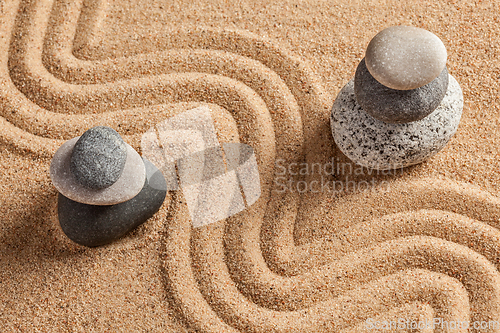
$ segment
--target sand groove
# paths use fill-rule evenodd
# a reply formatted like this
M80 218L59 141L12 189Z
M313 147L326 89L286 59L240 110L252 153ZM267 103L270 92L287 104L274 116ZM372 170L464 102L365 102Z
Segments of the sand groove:
M381 206L374 218L366 222L356 223L367 216L353 216L351 221L337 221L344 230L340 237L296 246L293 234L301 198L295 193L276 194L272 192L274 162L277 158L292 162L316 160L315 150L302 151L312 140L329 145L329 135L316 135L313 115L330 107L320 82L301 60L273 43L245 32L205 29L177 32L176 39L189 47L113 59L77 59L73 52L95 38L97 24L105 9L98 1L85 1L84 12L80 1L29 1L18 3L7 4L3 30L13 33L1 40L0 79L8 94L1 94L1 141L48 157L62 141L83 131L82 123L89 127L109 117L119 117L129 124L126 139L132 140L148 128L148 120L140 116L146 107L164 104L166 108L185 102L212 103L230 112L238 128L239 139L256 149L263 195L253 207L223 222L192 230L186 207L179 192L171 202L161 256L168 296L186 325L199 332L335 332L352 329L364 319L402 311L451 320L500 320L499 230L500 201L486 193L446 181L404 183L394 191L404 193L402 206L397 209L388 202ZM166 113L163 107L145 111L157 119ZM80 15L96 16L90 23L79 24ZM428 305L420 312L408 306L408 302ZM416 203L408 188L426 199ZM328 261L316 254L324 251L332 252ZM382 199L374 194L373 201Z
M189 218L185 207L174 207L165 238L165 255L163 259L168 282L178 307L195 329L206 332L219 332L234 331L225 323L230 322L240 330L254 332L335 332L369 316L403 305L408 298L417 301L428 302L440 317L452 320L467 320L470 316L467 295L462 284L447 275L421 270L404 271L389 275L353 290L345 292L339 297L318 303L311 307L300 311L284 311L266 310L249 301L239 293L221 259L223 252L222 246L211 246L210 241L221 242L214 238L224 229L219 225L213 225L190 236ZM427 258L429 253L441 247L450 260L462 260L463 256L453 250L454 245L443 242L437 246L426 248L435 242L423 238L416 241L402 241L394 246L387 245L379 251L380 261L387 262L386 251L393 247L393 251L387 255L400 254L403 261L412 256L409 252L420 243L420 255L414 254L416 258ZM491 277L487 290L499 282L496 270L485 260L479 258L476 263L470 262L476 268L482 267L480 275L485 274ZM191 252L192 257L188 256L191 236L194 242ZM475 318L491 315L491 313L483 313ZM399 253L405 247L408 254ZM219 317L224 318L227 322L221 322ZM196 280L201 285L198 290ZM492 296L488 292L485 297Z
M339 212L347 210L351 213L343 221L336 221L339 230L338 234L345 233L340 237L322 239L309 243L296 245L282 237L273 236L280 234L290 234L291 239L294 227L294 221L291 216L287 218L283 217L274 220L264 219L263 227L266 231L263 247L267 259L272 260L271 266L282 275L291 276L299 274L317 266L325 264L323 253L327 252L331 253L330 260L338 258L351 250L351 243L357 239L367 241L371 236L357 237L353 236L368 224L357 222L369 220L370 226L378 218L408 211L425 210L440 210L446 213L434 212L442 218L450 219L446 215L454 216L458 221L467 218L483 222L485 227L499 228L500 200L488 193L470 185L457 183L448 179L425 179L401 182L391 186L391 193L398 197L396 206L392 196L384 192L372 192L369 198L363 195L355 195L347 200L342 200L332 207L333 215L340 215ZM356 211L352 209L352 201L370 207L379 206L378 209ZM390 223L386 223L387 232L395 231L396 225ZM290 214L294 207L278 210ZM419 215L405 218L420 219ZM350 233L346 236L349 229L358 231ZM464 240L463 245L469 246ZM350 250L343 251L347 246Z

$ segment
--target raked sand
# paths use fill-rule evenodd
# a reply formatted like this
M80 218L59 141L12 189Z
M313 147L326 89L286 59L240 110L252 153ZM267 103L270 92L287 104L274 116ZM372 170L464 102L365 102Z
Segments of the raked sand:
M500 84L500 5L494 1L241 1L129 1L26 0L0 2L0 200L0 332L372 332L370 322L389 320L467 322L489 324L492 333L500 331L500 158ZM201 105L210 107L220 142L245 142L255 149L263 194L255 204L241 213L205 227L192 228L187 206L181 191L170 191L161 210L150 220L117 242L98 248L84 248L66 238L57 222L57 193L49 178L50 158L63 142L98 124L116 129L138 151L142 134L159 121ZM409 25L428 29L442 39L448 50L448 70L463 87L465 106L458 132L438 155L420 165L383 174L354 166L333 144L328 116L336 94L352 77L369 41L377 32L391 25Z

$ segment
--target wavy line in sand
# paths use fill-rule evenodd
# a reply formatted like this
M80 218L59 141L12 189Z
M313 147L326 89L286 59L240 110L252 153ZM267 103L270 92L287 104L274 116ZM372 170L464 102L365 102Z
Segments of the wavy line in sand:
M295 311L283 311L267 310L251 302L240 293L224 264L224 251L221 239L224 227L217 224L191 234L188 214L182 206L170 210L173 215L169 221L164 243L164 264L167 283L178 308L193 327L204 332L230 332L226 322L243 331L258 332L312 332L335 331L378 312L384 312L409 300L429 302L441 318L455 318L449 320L467 320L470 315L473 319L494 317L496 309L482 309L480 300L496 301L499 279L498 272L485 258L462 246L434 238L418 237L393 241L365 250L362 257L353 255L356 265L381 267L388 262L388 258L400 263L400 267L389 266L389 270L407 269L413 266L417 268L434 267L437 262L447 264L443 271L450 266L461 271L467 268L473 271L462 277L465 286L471 286L466 292L474 294L470 313L467 294L460 283L451 277L428 271L400 271L351 290L347 290L339 297L320 302L306 309ZM347 258L344 267L338 263L336 275L334 269L314 278L326 282L323 293L334 287L339 279L350 279L344 269L349 268L353 258ZM457 295L442 294L446 290Z
M352 225L339 229L336 237L328 241L323 240L296 247L293 242L284 242L283 234L292 235L294 226L294 220L274 219L264 219L268 230L260 232L254 218L245 223L239 220L228 224L224 232L226 260L233 279L244 285L240 289L245 295L262 306L272 304L275 309L296 309L311 305L315 302L329 297L328 293L318 293L326 283L318 280L317 276L329 273L331 268L320 267L331 261L342 261L356 251L369 246L398 238L419 235L436 237L468 247L483 255L494 264L499 265L500 251L496 245L500 240L498 231L500 211L500 199L470 186L454 184L450 181L423 180L406 183L392 189L391 194L383 193L372 193L369 198L353 199L357 204L366 207L372 207L382 199L398 197L398 205L382 204L379 209L362 211L363 216L351 216ZM365 272L351 273L352 279L338 281L336 290L340 291L347 287L346 283L355 284L358 279L367 279L372 277L368 267ZM266 268L271 263L281 274L290 278L277 278L275 274ZM265 257L256 253L260 241ZM416 203L414 197L425 198L422 202ZM340 208L332 207L333 210L346 208L339 204ZM267 237L261 238L263 232Z
M117 82L102 84L94 84L83 86L65 83L48 72L41 61L44 48L43 33L48 20L44 19L50 11L47 2L24 3L25 11L33 16L26 15L18 19L17 27L21 32L20 37L14 39L8 64L13 84L38 104L50 109L58 109L64 112L71 110L80 112L85 111L99 112L104 109L122 108L154 103L163 102L167 99L178 101L215 97L218 103L224 104L224 99L216 97L221 94L214 94L203 96L192 96L197 87L191 87L185 90L180 90L176 87L168 89L169 82L165 83L166 87L161 87L161 82L157 82L159 91L155 91L151 77L144 79L123 80L119 77L114 78ZM276 112L285 119L276 125L284 124L288 127L300 123L300 119L286 119L290 113L298 116L297 106L287 87L276 74L257 61L221 51L210 51L204 50L184 51L168 51L161 55L146 55L127 60L120 69L114 73L130 73L134 67L142 68L153 62L155 69L210 72L229 75L254 87L269 106L272 113ZM34 114L32 110L16 111L17 119L6 112L8 120L20 127L35 126L35 134L44 134L62 130L54 125L64 123L66 128L73 128L87 118L54 114L39 108ZM237 47L250 44L249 36L232 33L219 39L225 41L232 38ZM305 71L299 62L296 69L292 68L287 77L299 76ZM117 68L105 62L97 65L99 72L106 68ZM215 85L221 76L210 78ZM82 68L77 68L72 73L82 73ZM64 136L74 135L74 131L69 131ZM171 81L175 81L179 74L175 74ZM57 121L46 120L55 116ZM33 114L41 116L34 119ZM49 40L58 40L50 36ZM77 61L73 56L70 61ZM293 65L299 61L294 59ZM198 87L200 91L206 87ZM147 75L153 74L148 70Z
M294 331L292 327L299 331L321 331L323 326L336 331L342 327L342 322L333 313L331 317L324 315L338 304L326 299L350 292L366 280L377 279L411 267L422 269L438 270L461 281L466 287L470 300L470 320L486 320L499 317L499 275L497 269L488 259L496 261L497 251L491 252L498 240L498 230L457 214L423 211L415 218L407 219L402 213L400 223L392 230L395 234L401 229L407 231L398 236L407 238L391 240L390 231L374 224L374 229L380 232L373 242L382 242L349 254L326 267L302 275L292 283L290 279L275 278L273 287L279 291L263 290L249 288L253 295L263 296L269 302L277 301L268 294L278 295L278 304L292 301L286 297L293 298L295 304L302 303L300 311L266 312L241 296L237 287L238 281L234 281L224 263L226 252L237 253L234 249L225 252L223 241L224 226L215 226L202 230L194 230L193 235L189 236L189 229L175 224L182 220L182 216L174 216L170 222L167 236L165 253L172 254L165 258L167 278L175 281L177 277L192 274L198 277L192 286L186 286L188 280L179 280L170 285L171 289L191 290L186 294L174 292L179 298L180 308L193 324L204 320L196 317L195 313L211 313L196 299L197 308L189 311L182 308L191 302L182 297L196 298L193 293L199 283L202 294L219 316L243 330L256 331ZM253 259L260 254L254 252L255 246L248 246L248 238L237 240L247 244L241 246L240 253L250 252ZM490 210L483 215L487 219L493 217L498 208L498 200L493 200ZM478 240L475 250L485 254L487 258L463 246L450 241L463 243L467 246ZM252 267L247 271L253 278L259 274L267 275L265 270ZM458 230L457 234L444 233L440 228L450 226ZM180 254L187 251L191 236L191 259ZM315 324L299 319L306 312ZM241 264L246 262L233 257L225 261ZM434 228L425 231L424 222L413 224L421 219ZM236 225L246 223L236 217L230 222ZM334 328L326 323L333 321L338 325ZM269 321L268 316L281 319ZM175 249L176 246L187 246L183 249ZM447 241L434 237L441 237L451 239ZM237 304L243 304L239 313ZM421 233L428 236L413 236ZM192 267L194 271L181 267ZM317 311L326 317L316 315ZM245 221L259 220L250 218ZM251 232L241 233L248 236ZM358 320L364 316L359 314Z
M330 216L344 216L344 221L330 221L336 225L337 234L344 233L345 229L362 221L368 221L388 215L408 211L414 211L423 209L448 211L471 219L480 221L494 228L498 228L500 223L500 201L497 197L468 184L459 183L446 179L423 178L419 180L396 182L390 186L390 193L376 191L356 194L340 198L328 209L332 211ZM342 247L349 245L343 236L343 242L336 236L327 240L323 239L309 243L295 246L294 239L295 216L291 212L298 209L293 207L277 210L286 213L273 220L264 220L261 233L263 251L267 262L274 271L287 276L297 275L313 267L325 264L325 252L331 253L327 260L333 260L344 254ZM361 204L370 208L363 210L353 210L354 204ZM389 224L386 228L393 228Z

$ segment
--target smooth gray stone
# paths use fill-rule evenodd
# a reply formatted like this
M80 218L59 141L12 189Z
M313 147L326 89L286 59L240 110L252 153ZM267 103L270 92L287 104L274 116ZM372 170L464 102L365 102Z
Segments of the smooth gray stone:
M90 205L77 202L69 199L60 193L58 197L58 216L60 225L63 231L70 239L79 244L90 247L100 246L111 242L121 237L147 220L151 217L159 210L163 203L166 195L166 182L161 172L149 161L143 158L147 176L143 188L136 196L129 200L118 204L105 206L97 205Z
M408 90L399 90L388 88L377 81L369 72L363 59L358 66L355 75L354 84L354 88L356 100L361 107L365 111L375 118L390 123L406 123L416 121L421 119L432 113L440 104L446 93L448 85L448 72L446 66L443 70L440 75L428 84L416 89Z
M434 34L424 29L415 27L403 26L394 26L385 29L380 32L370 41L365 54L367 68L376 80L382 84L392 89L405 90L415 89L427 84L436 78L442 71L446 64L447 56L446 48L442 41Z
M118 180L124 168L127 155L127 148L125 143L121 137L114 129L104 126L97 126L88 130L79 138L74 147L71 156L70 165L70 169L77 181L83 185L92 189L102 189L110 186Z
M457 81L450 75L447 93L438 107L428 116L418 121L400 124L390 124L374 118L364 111L356 101L354 93L354 80L350 81L341 91L334 102L330 119L333 138L338 147L350 160L364 167L381 170L387 170L400 168L420 163L433 156L444 147L457 130L463 109L463 97L461 89Z

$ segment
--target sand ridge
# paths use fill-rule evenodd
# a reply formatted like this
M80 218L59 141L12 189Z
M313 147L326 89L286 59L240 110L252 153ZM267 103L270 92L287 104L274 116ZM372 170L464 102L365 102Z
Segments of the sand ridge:
M156 122L202 103L212 108L219 136L235 142L245 142L255 149L261 177L262 195L256 204L240 214L206 227L192 229L186 204L180 192L171 193L153 223L105 249L85 250L87 265L107 255L113 260L121 256L115 251L125 250L150 264L156 287L163 291L148 297L170 310L148 323L136 317L119 324L134 330L147 327L151 329L164 320L172 323L166 331L185 329L201 332L358 332L367 318L442 318L449 321L477 321L500 320L500 275L498 271L498 255L500 200L483 190L443 177L423 177L413 168L399 179L387 177L391 185L389 192L350 193L335 200L325 194L278 193L275 187L275 161L321 163L340 153L331 146L332 139L324 124L331 102L322 81L304 60L272 40L241 30L204 27L180 29L172 34L178 48L122 57L92 57L92 49L98 48L99 30L108 9L104 1L14 1L4 5L3 31L13 31L2 39L1 80L4 90L2 94L1 143L22 155L41 157L40 168L63 141L80 134L88 127L105 123L116 128L138 150L141 134ZM67 241L57 228L53 200L49 201L51 230L67 250L78 251L79 247ZM104 322L81 325L80 331L116 325L116 315L104 316ZM60 330L70 330L78 315L69 309L67 321L55 315L54 323L65 323ZM318 175L294 175L293 182L314 180ZM106 275L89 270L89 279L97 283ZM315 223L329 230L319 236L314 233ZM79 268L74 264L60 269L70 274ZM308 204L317 203L325 208L316 211ZM34 314L43 317L48 313L41 308ZM42 177L43 187L50 188L50 183ZM146 249L151 251L148 255L136 253ZM332 211L330 216L320 215L326 210ZM22 323L26 320L22 315L15 320ZM44 320L40 326L54 325Z

